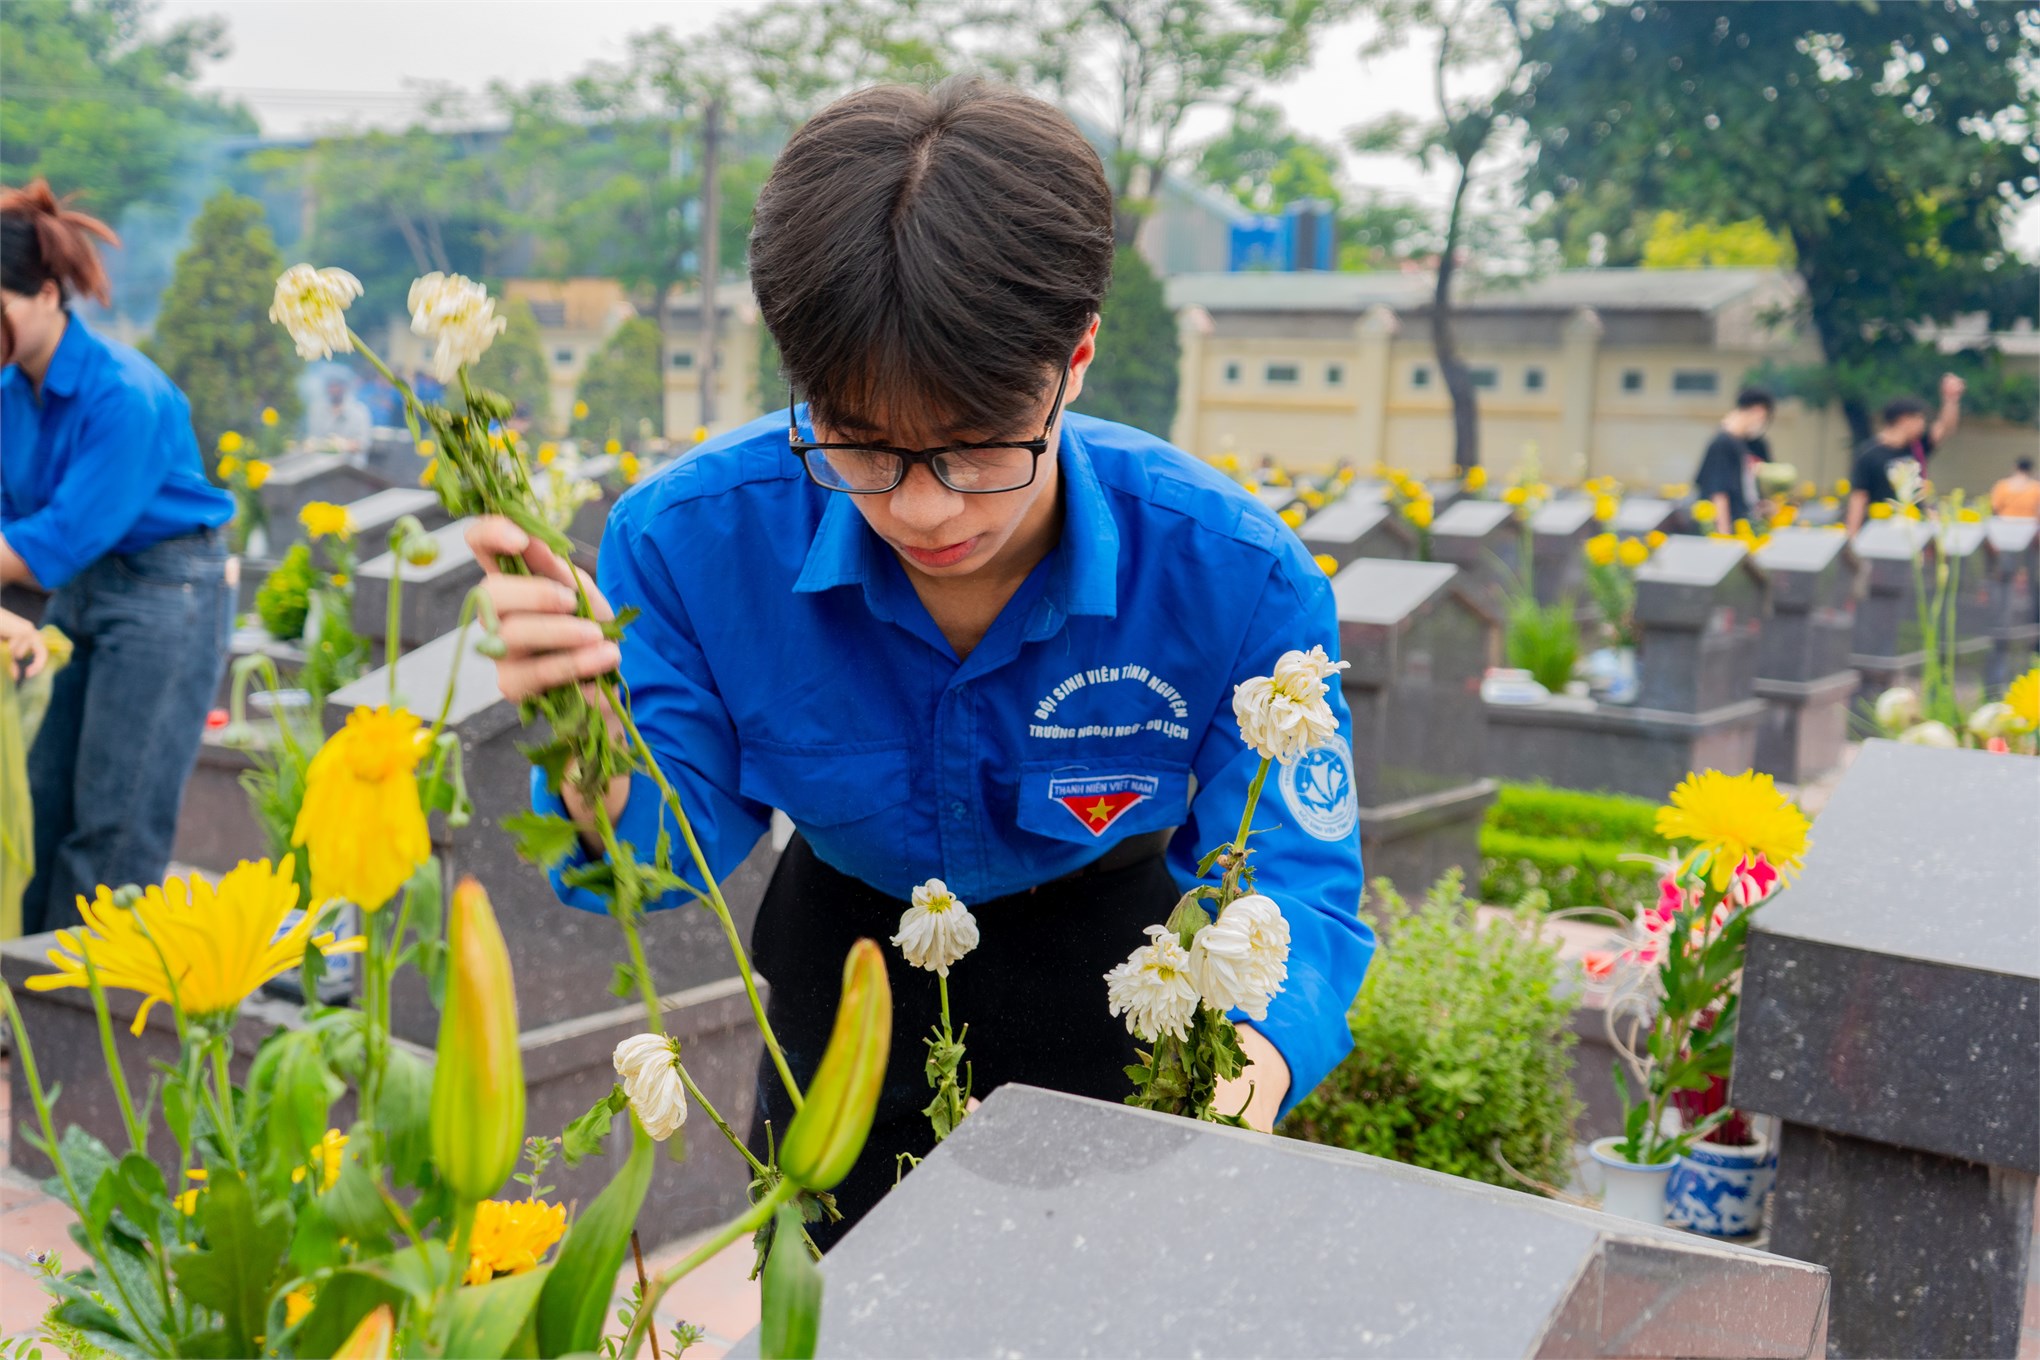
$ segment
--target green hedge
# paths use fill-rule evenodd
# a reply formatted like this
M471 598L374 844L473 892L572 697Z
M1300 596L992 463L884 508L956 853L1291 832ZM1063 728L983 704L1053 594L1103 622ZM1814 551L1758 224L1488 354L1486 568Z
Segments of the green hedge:
M1656 803L1626 796L1555 789L1537 785L1504 784L1483 825L1480 842L1483 863L1480 895L1485 902L1517 902L1533 891L1542 891L1553 909L1601 905L1627 914L1655 898L1658 872L1653 864L1623 861L1628 854L1668 855L1668 846L1655 832Z

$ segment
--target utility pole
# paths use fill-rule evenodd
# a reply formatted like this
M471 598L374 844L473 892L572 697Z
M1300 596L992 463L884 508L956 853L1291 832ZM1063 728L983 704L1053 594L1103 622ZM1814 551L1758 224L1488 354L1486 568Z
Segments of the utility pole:
M718 147L721 100L710 98L703 111L699 257L701 272L700 354L696 365L699 385L699 426L712 429L715 419L715 388L717 379L719 233Z

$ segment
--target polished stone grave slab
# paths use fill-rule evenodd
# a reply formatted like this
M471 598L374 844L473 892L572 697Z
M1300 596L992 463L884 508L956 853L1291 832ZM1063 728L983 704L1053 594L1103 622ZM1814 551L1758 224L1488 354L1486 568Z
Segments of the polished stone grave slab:
M817 1355L843 1357L1514 1356L1813 1357L1823 1354L1829 1281L1819 1268L1350 1152L1231 1129L1024 1086L1001 1087L832 1250L821 1266L825 1289ZM757 1354L755 1333L735 1353Z
M458 627L468 593L483 580L483 569L466 546L465 533L471 521L461 519L429 531L438 548L435 560L422 568L401 562L388 550L361 563L356 573L353 628L380 647L386 636L390 585L394 575L401 569L402 586L399 596L399 637L402 647L417 647Z
M1895 517L1866 522L1855 537L1851 549L1862 564L1863 582L1858 605L1851 664L1862 676L1861 698L1866 705L1891 685L1917 685L1925 657L1920 611L1920 585L1932 597L1940 550L1933 525ZM1981 672L1991 644L1986 632L1962 632L1958 615L1957 667L1964 673ZM1967 575L1978 576L1982 564L1975 560L1981 536L1963 532L1952 540ZM1976 629L1976 608L1970 605L1970 629Z
M1340 629L1340 655L1352 664L1340 679L1353 719L1351 782L1357 803L1368 878L1388 877L1406 894L1421 894L1451 867L1478 878L1480 821L1497 794L1494 781L1483 777L1487 728L1479 684L1498 647L1495 621L1458 587L1459 571L1449 564L1358 558L1331 581ZM1291 784L1336 777L1338 772L1324 755L1316 753L1279 774L1286 797Z
M1521 565L1525 534L1514 509L1503 502L1465 499L1436 516L1431 531L1432 559L1459 567L1464 588L1477 601L1498 618L1502 616L1508 594L1515 585Z
M1587 596L1584 543L1602 529L1593 516L1594 502L1587 497L1569 496L1549 501L1537 509L1530 519L1533 548L1533 585L1537 600L1548 605L1567 597L1591 611L1593 606Z
M1622 498L1617 514L1606 527L1620 536L1642 538L1654 532L1672 533L1680 509L1675 502L1661 498L1638 496L1630 496Z
M1770 613L1762 628L1754 689L1767 705L1753 767L1788 783L1803 784L1819 777L1838 765L1846 748L1850 703L1861 679L1849 664L1855 612L1854 565L1845 535L1836 530L1786 528L1775 531L1753 557L1768 586Z
M1398 514L1381 501L1349 494L1313 514L1297 532L1312 554L1332 557L1340 568L1359 558L1408 559L1414 555L1415 537Z
M259 492L267 517L268 557L279 560L290 545L304 541L305 535L297 516L306 504L322 501L337 504L351 504L393 486L393 481L336 453L298 452L274 460L270 474Z
M1696 714L1741 701L1751 696L1766 608L1762 581L1741 543L1684 536L1669 540L1636 571L1635 623L1637 628L1638 706Z
M1750 934L1731 1096L1735 1104L1785 1121L1770 1235L1774 1251L1829 1265L1835 1276L1833 1356L2013 1356L2019 1343L2040 1158L2040 879L2033 870L2040 839L2040 760L1867 742L1814 826L1811 851L1799 880L1757 915Z

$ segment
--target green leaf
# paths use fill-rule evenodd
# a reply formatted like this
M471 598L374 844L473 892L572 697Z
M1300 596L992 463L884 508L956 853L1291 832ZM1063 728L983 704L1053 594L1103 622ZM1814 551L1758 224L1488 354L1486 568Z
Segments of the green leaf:
M579 831L569 819L559 815L526 810L501 819L501 827L516 838L517 853L526 860L545 868L552 868L573 853L579 844Z
M401 1324L408 1295L387 1282L360 1270L343 1270L328 1277L318 1286L312 1311L302 1320L293 1338L293 1352L300 1356L331 1356L370 1312L380 1305L389 1305Z
M536 1315L540 1355L555 1357L597 1348L613 1285L650 1183L656 1145L632 1119L633 1147L626 1163L573 1224L554 1259L552 1272L543 1288Z
M611 1133L615 1116L627 1107L629 1100L620 1086L613 1084L610 1092L594 1104L587 1112L570 1122L561 1132L560 1155L568 1169L575 1167L585 1158L600 1152Z
M523 504L509 503L503 506L503 513L528 534L543 543L564 560L570 560L573 552L571 541Z
M291 1217L286 1204L272 1204L258 1212L246 1182L235 1174L223 1172L211 1178L199 1199L196 1217L207 1246L174 1254L170 1266L181 1291L193 1302L217 1312L237 1354L252 1355L258 1352L253 1339L262 1332L270 1291L291 1236Z
M552 1266L548 1265L480 1285L460 1288L446 1307L447 1327L444 1355L469 1360L498 1360L507 1355L532 1314Z
M270 1076L271 1082L264 1141L264 1180L273 1184L288 1184L290 1171L305 1164L312 1148L323 1140L332 1103L344 1093L345 1085L329 1070L322 1037L314 1031L298 1030L285 1033L277 1047L278 1056ZM251 1074L251 1089L257 1089L255 1075Z
M364 1161L372 1134L365 1125L357 1123L350 1131L349 1141L343 1152L341 1170L333 1185L318 1198L324 1212L340 1235L357 1242L380 1242L397 1228Z
M818 1270L801 1243L800 1217L790 1205L782 1205L777 1212L776 1249L771 1252L763 1271L760 1353L764 1360L810 1360L815 1355L822 1306L823 1282Z
M146 1157L139 1153L130 1153L102 1183L112 1186L116 1209L129 1221L135 1232L154 1241L160 1241L162 1220L171 1208L169 1192L161 1171Z
M377 1124L385 1137L392 1179L395 1184L423 1185L430 1146L431 1071L421 1059L402 1049L392 1048L388 1053L376 1113Z

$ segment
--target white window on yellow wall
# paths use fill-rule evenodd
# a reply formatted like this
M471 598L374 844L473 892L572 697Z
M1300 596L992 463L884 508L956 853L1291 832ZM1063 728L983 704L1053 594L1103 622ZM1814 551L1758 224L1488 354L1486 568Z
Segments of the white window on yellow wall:
M1412 367L1410 375L1410 385L1416 389L1425 389L1431 386L1432 372L1428 365L1419 364Z
M1469 379L1476 390L1493 390L1499 386L1499 370L1492 366L1477 366L1469 369Z
M1334 387L1343 386L1344 372L1343 365L1335 363L1326 365L1325 374L1325 382L1327 386Z
M1229 384L1236 384L1240 382L1242 374L1241 365L1237 362L1227 362L1224 366L1223 375L1224 381Z
M1715 370L1696 370L1675 370L1672 376L1672 390L1675 394L1696 396L1717 394L1719 389L1719 373Z
M1293 363L1276 363L1271 362L1264 367L1264 380L1271 385L1294 385L1300 380L1300 365Z

